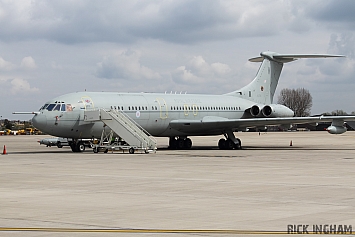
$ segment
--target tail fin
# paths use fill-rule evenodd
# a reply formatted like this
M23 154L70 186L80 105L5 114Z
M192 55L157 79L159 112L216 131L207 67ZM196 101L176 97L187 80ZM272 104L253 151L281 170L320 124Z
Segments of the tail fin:
M297 60L299 58L315 58L338 57L345 57L341 55L312 54L280 54L273 52L268 51L260 53L261 57L252 58L248 61L255 62L262 62L256 76L252 82L239 90L226 94L227 95L237 96L245 99L253 101L260 104L273 104L273 99L279 79L283 66L283 64Z

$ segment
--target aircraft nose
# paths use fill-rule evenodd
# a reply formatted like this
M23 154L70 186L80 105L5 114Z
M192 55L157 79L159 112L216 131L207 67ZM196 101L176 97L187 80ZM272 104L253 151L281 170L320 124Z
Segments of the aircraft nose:
M47 119L45 115L41 114L39 114L35 115L32 119L32 122L33 126L40 130L45 130L45 128L47 125Z

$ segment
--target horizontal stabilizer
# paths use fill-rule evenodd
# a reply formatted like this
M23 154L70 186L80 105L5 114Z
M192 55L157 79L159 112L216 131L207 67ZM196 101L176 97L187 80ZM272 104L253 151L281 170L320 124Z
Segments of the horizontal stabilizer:
M268 52L263 52L259 55L261 55L261 57L257 57L249 59L250 62L262 62L264 58L267 58L271 60L283 63L285 63L297 60L299 58L319 58L338 57L346 57L342 55L318 54L280 54L273 52L266 51Z

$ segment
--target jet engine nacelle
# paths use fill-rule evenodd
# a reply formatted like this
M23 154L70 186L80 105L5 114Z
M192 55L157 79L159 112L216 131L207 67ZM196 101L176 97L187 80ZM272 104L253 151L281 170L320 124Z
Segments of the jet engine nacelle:
M330 126L326 129L329 133L334 134L341 134L347 131L347 128L342 126L336 126L332 125Z
M254 117L259 117L262 115L261 111L262 111L261 107L262 109L263 105L253 105L250 110L250 114Z
M273 104L269 105L265 105L262 110L262 115L265 117L292 117L294 116L294 112L286 106L278 104Z

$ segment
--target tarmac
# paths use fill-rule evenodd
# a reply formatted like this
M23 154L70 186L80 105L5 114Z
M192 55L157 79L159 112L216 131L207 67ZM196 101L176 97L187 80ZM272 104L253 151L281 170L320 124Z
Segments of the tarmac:
M219 150L216 145L220 137L191 137L194 147L190 150L168 150L168 138L158 138L158 149L156 153L145 154L101 153L96 154L89 149L82 153L74 153L67 147L61 148L39 145L37 141L48 136L29 135L17 136L0 136L0 147L6 146L7 155L0 155L0 236L235 236L286 236L291 225L309 225L305 229L311 233L313 225L321 225L352 226L355 234L355 132L349 132L339 135L332 135L325 132L275 132L263 133L245 132L236 134L242 141L243 150Z

